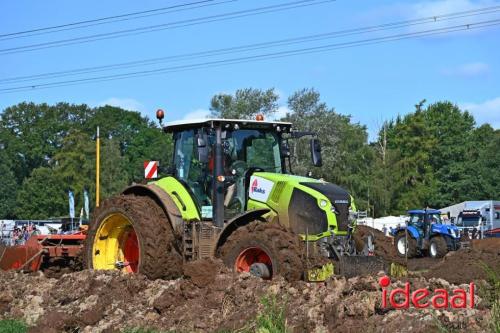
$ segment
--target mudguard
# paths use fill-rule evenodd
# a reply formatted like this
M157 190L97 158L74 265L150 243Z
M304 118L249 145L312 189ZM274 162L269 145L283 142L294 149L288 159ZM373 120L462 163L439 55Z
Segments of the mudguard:
M417 240L420 238L420 234L417 228L411 225L406 228L407 227L400 227L395 229L392 233L393 236L395 236L400 232L405 232L405 228L406 229L408 230L408 234Z
M164 211L168 218L170 222L175 234L178 236L182 235L183 229L183 216L181 211L173 200L170 195L161 188L153 184L146 185L134 185L127 188L121 194L127 195L132 194L142 196L146 196L150 197L156 201L161 207Z
M219 235L214 248L215 252L236 229L262 217L271 210L266 208L262 208L260 209L256 209L245 212L235 217L229 221Z

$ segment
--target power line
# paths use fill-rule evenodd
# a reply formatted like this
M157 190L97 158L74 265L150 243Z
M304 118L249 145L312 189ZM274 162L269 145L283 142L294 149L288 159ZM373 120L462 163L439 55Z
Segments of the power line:
M9 84L21 82L86 74L112 70L130 68L182 60L193 59L210 56L215 56L233 53L263 49L280 46L284 46L328 39L381 31L431 23L435 23L462 18L494 13L500 11L500 6L493 6L480 9L452 13L435 16L395 22L364 27L348 29L337 31L319 34L298 37L240 46L183 54L161 57L147 59L101 66L97 66L70 70L23 76L0 79L0 84Z
M100 40L104 40L146 33L163 30L190 26L221 21L267 13L275 12L315 5L336 1L334 0L301 0L297 1L262 7L202 17L155 25L116 31L107 33L103 33L67 39L22 46L4 49L0 49L0 55L4 55L57 47L91 42Z
M100 25L125 21L160 15L189 10L198 9L204 7L212 6L239 1L237 0L229 0L214 2L216 0L205 0L196 2L188 3L167 7L160 8L144 11L125 14L112 16L89 20L76 22L54 26L35 29L0 35L0 41L10 40L59 32L80 29Z
M406 39L423 37L460 31L476 29L500 25L500 19L495 19L452 26L402 34L398 34L387 36L334 44L277 52L215 61L170 67L161 68L145 71L141 71L110 75L47 83L35 85L21 86L0 89L0 94L27 91L37 89L60 87L96 82L110 81L135 77L141 77L206 68L264 60L274 59L292 56L299 55L323 52L334 50L382 43Z
M134 12L123 14L111 16L103 17L95 19L86 20L68 23L59 25L33 29L21 31L10 33L0 34L0 37L7 37L16 36L33 33L35 32L48 31L56 29L69 27L73 27L84 24L94 23L111 20L140 15L144 14L148 14L178 8L190 6L199 4L208 3L216 0L202 0L204 1L199 1L187 3L171 6L159 8L143 11Z

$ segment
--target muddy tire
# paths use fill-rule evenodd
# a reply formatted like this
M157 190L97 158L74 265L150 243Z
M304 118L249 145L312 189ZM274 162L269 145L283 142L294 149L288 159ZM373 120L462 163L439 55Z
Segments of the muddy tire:
M117 269L130 272L144 274L150 279L165 278L176 278L182 275L182 258L177 249L172 228L168 219L164 212L153 199L148 197L128 195L109 198L96 210L92 223L90 224L85 246L85 252L86 264L89 269ZM126 257L125 252L128 248L124 243L128 242L128 237L125 242L122 229L126 229L128 233L135 233L133 241L136 261L131 265L124 267L114 264L120 262L121 256Z
M290 281L300 280L303 275L305 267L302 257L303 251L303 246L299 237L282 226L277 223L271 223L259 221L255 221L245 226L241 227L231 234L223 245L218 249L218 255L229 268L238 272L247 271L251 263L262 267L263 262L268 267L270 275L268 279L279 275ZM259 259L254 261L252 258L252 253L257 255ZM245 257L251 258L248 261Z
M435 236L430 240L429 249L429 256L432 258L440 258L444 257L447 253L448 251L448 247L445 238L441 236Z
M407 257L408 258L412 258L417 256L417 243L415 239L410 235L408 233L407 241L408 239L408 244L406 244L406 236L405 232L399 232L396 236L394 240L394 245L398 256L403 258Z

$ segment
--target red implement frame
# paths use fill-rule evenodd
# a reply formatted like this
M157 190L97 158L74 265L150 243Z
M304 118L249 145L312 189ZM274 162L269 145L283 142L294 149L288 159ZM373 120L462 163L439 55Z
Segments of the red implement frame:
M46 261L50 258L65 258L67 259L76 257L82 248L86 235L82 233L77 234L63 235L38 235L32 236L27 240L25 244L5 247L0 248L0 269L6 270L38 271L44 261Z

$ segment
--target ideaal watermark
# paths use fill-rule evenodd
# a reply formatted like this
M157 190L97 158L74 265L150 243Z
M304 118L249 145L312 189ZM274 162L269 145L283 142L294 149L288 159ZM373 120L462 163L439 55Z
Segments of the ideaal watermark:
M454 289L450 292L445 289L436 289L432 291L427 288L420 288L412 291L410 288L410 283L406 282L403 288L388 289L391 283L389 276L384 276L379 279L379 284L382 288L382 308L387 308L388 305L396 309L409 309L410 303L416 308L427 308L431 307L436 309L447 308L451 307L455 309L466 308L474 308L474 301L475 285L473 281L469 285L468 291L461 288Z

